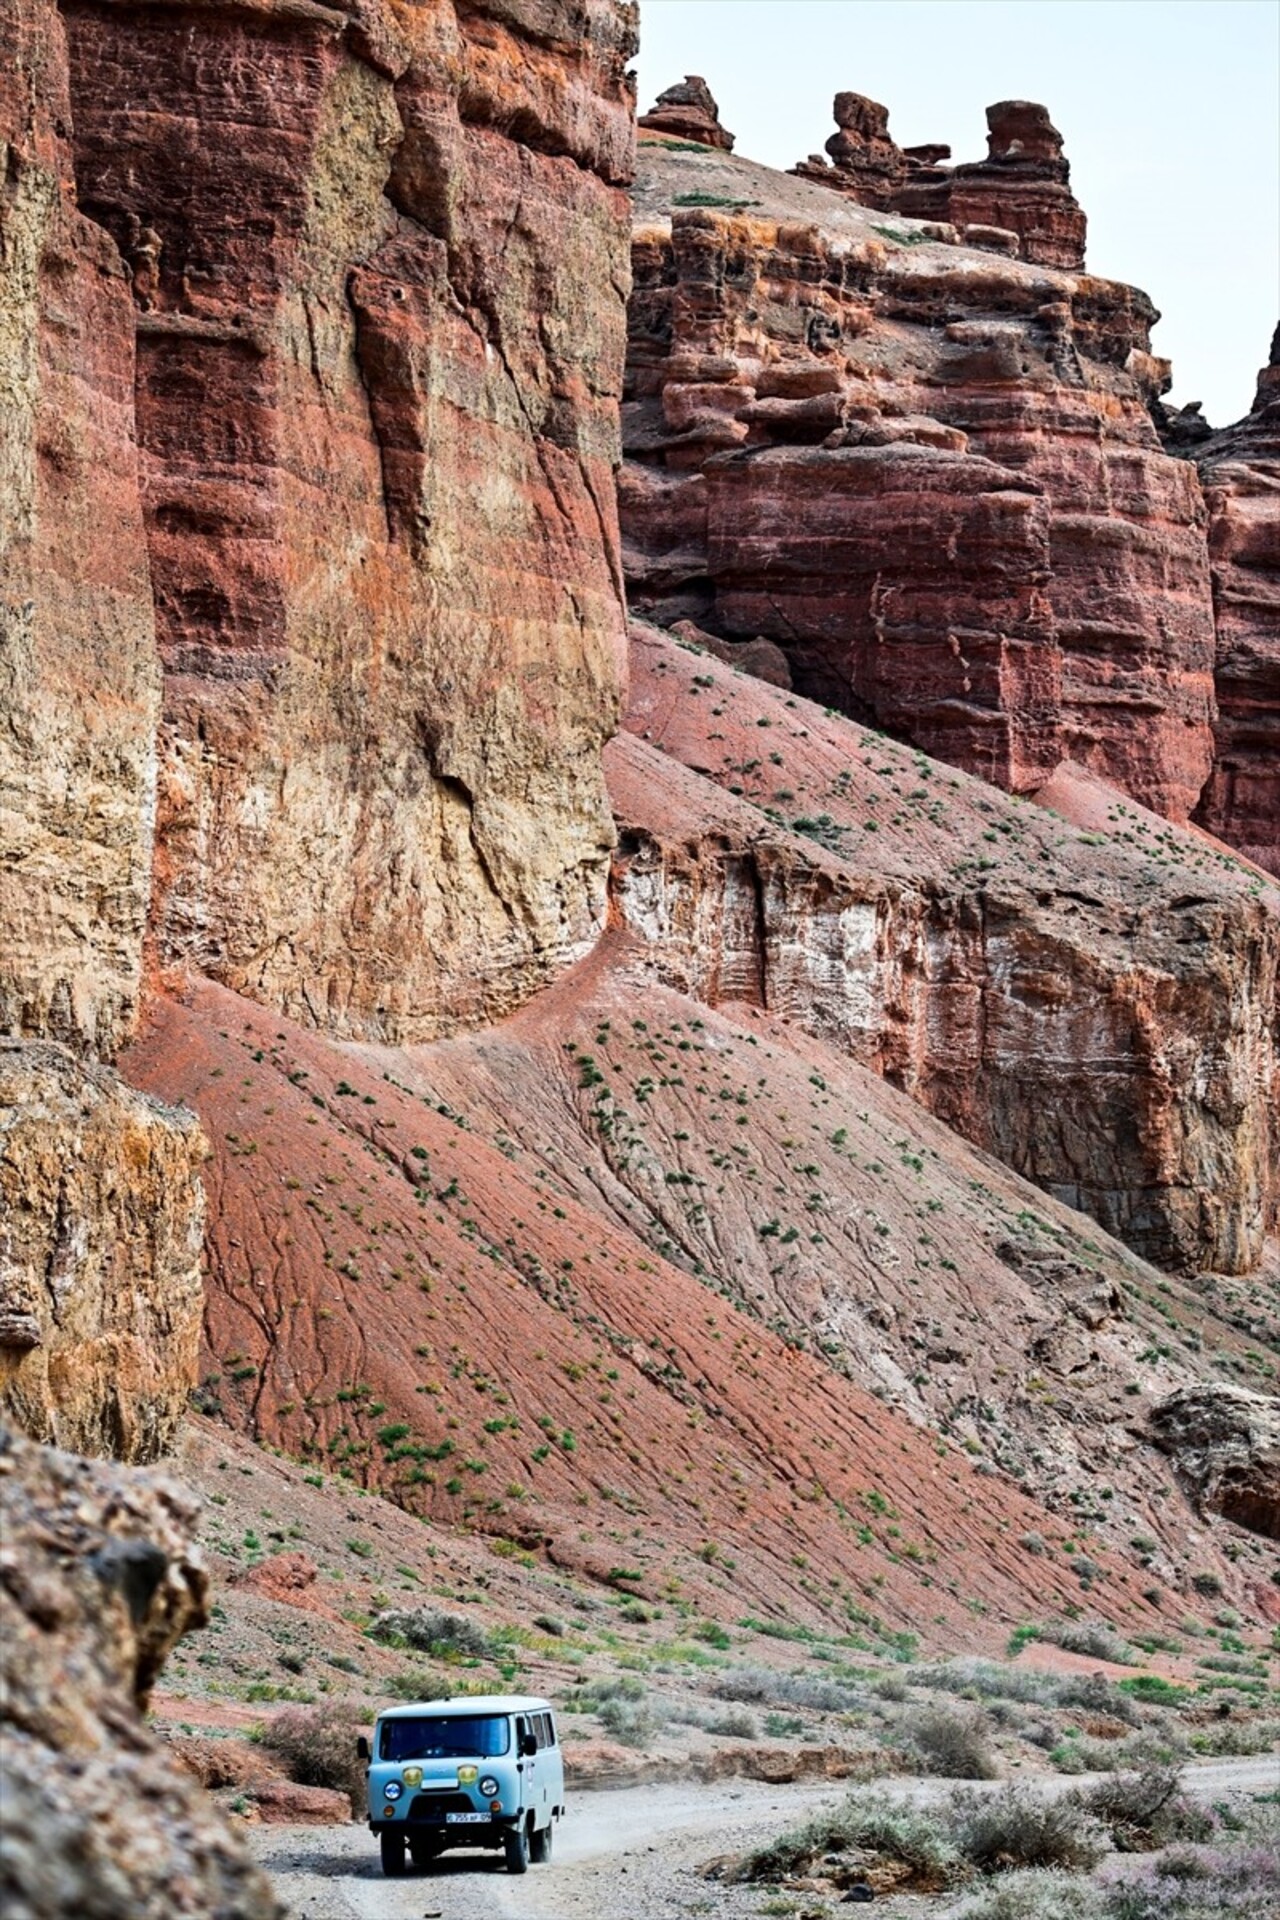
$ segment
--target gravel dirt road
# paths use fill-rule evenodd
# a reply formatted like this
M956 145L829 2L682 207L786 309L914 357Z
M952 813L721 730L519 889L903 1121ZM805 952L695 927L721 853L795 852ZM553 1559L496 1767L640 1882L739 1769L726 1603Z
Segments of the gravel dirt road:
M704 1788L682 1783L576 1795L556 1833L554 1863L514 1879L487 1853L449 1855L430 1872L395 1881L381 1875L375 1844L365 1828L259 1828L251 1834L253 1851L298 1920L561 1920L670 1920L683 1913L733 1920L760 1912L760 1891L703 1881L697 1869L716 1854L738 1851L843 1798L843 1790L829 1785L780 1787L741 1783ZM1185 1769L1185 1785L1207 1801L1280 1788L1280 1762L1274 1757L1225 1760ZM950 1782L893 1779L880 1784L895 1796L924 1802L947 1794ZM905 1899L883 1903L885 1916L926 1912L927 1902ZM1065 1792L1081 1781L1057 1777L1041 1782L1047 1792Z

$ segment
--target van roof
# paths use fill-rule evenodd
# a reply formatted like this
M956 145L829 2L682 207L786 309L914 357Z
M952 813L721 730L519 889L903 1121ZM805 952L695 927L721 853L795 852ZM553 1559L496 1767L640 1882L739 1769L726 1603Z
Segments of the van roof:
M380 1720L393 1718L449 1715L498 1714L552 1710L551 1703L547 1698L532 1696L500 1695L487 1696L464 1695L451 1698L422 1701L383 1709L378 1716Z

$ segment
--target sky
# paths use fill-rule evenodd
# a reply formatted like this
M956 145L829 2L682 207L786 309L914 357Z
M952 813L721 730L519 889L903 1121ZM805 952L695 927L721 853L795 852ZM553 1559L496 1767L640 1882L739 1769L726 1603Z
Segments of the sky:
M947 141L957 162L986 156L985 106L1010 97L1043 101L1064 137L1074 190L1089 218L1089 270L1144 287L1162 313L1152 348L1173 361L1173 403L1198 399L1215 427L1247 412L1280 312L1280 4L1275 0L641 0L640 111L686 72L705 76L742 155L783 169L822 148L834 127L830 106L836 90L860 91L889 106L891 133L901 146Z

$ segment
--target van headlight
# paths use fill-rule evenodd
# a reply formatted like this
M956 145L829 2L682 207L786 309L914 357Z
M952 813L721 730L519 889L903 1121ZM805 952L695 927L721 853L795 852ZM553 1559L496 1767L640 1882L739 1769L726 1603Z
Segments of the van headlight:
M498 1795L500 1791L499 1781L494 1776L485 1776L479 1783L479 1791L484 1797L492 1798Z
M391 1781L384 1786L384 1794L386 1799L392 1801L398 1800L402 1795L404 1790L402 1784L397 1781Z

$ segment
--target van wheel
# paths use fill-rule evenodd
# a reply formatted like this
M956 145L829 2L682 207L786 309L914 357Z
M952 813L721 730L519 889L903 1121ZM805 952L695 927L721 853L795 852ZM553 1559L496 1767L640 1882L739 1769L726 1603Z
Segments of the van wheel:
M530 1837L530 1858L534 1864L548 1864L552 1858L553 1842L553 1828L549 1823L545 1828L534 1831Z
M380 1835L381 1864L384 1875L391 1877L402 1875L405 1871L406 1842L403 1834L384 1830Z
M525 1826L521 1825L504 1833L504 1851L507 1870L513 1874L522 1874L527 1871L530 1859L529 1835Z
M439 1858L443 1850L441 1842L434 1838L411 1838L409 1842L410 1856L415 1867L419 1869L426 1869L432 1866Z

